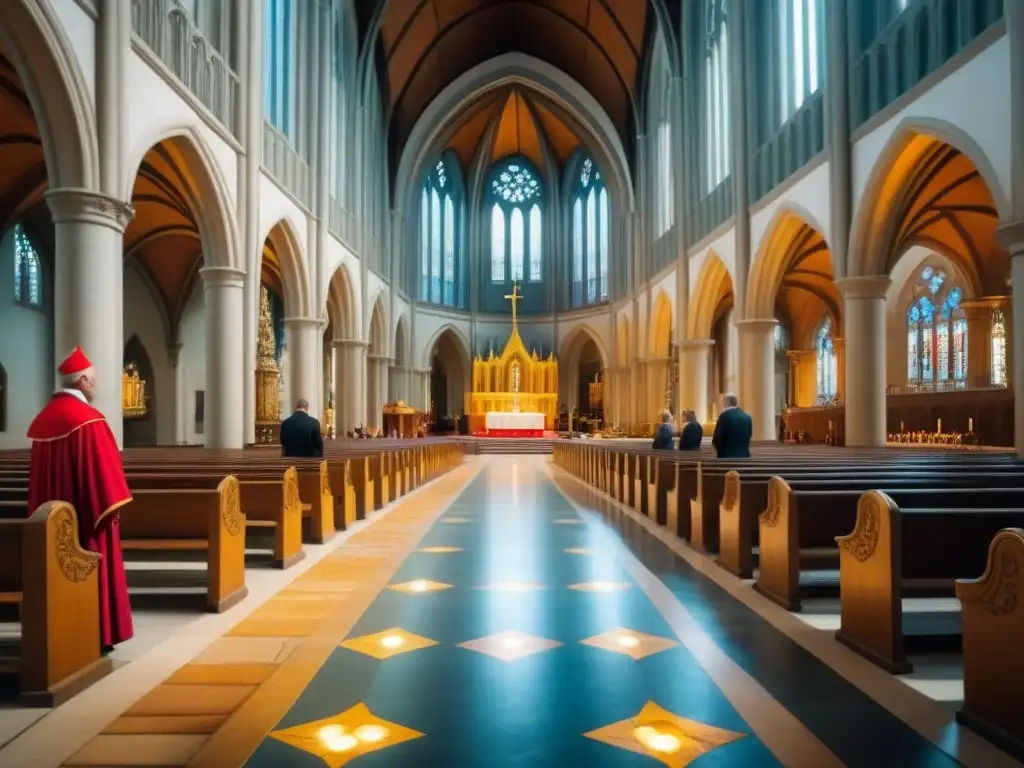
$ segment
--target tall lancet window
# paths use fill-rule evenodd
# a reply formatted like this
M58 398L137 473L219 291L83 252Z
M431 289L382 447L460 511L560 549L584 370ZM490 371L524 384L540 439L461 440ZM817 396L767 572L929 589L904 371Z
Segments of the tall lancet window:
M907 346L908 362L907 373L908 385L913 388L929 388L965 387L968 373L967 364L968 341L966 315L960 304L963 297L962 289L948 283L946 273L928 264L921 270L915 288L915 294L907 310Z
M727 0L706 0L704 10L705 53L704 58L704 164L705 192L710 193L730 174L731 156L729 122L729 97L730 85L729 70Z
M780 59L778 64L781 75L779 93L780 125L800 109L806 99L818 90L822 81L822 65L823 11L822 0L777 0L777 9Z
M451 159L437 161L426 178L421 196L420 211L420 297L422 301L451 306L458 306L459 249L458 244L459 219L457 202L461 191L457 182L456 168L451 166Z
M995 387L1007 387L1007 333L1005 315L997 309L993 316L991 334L991 384Z
M831 317L827 316L823 320L816 336L817 368L817 398L819 403L825 403L835 398L838 392L838 368L832 329Z
M20 225L15 225L14 230L15 245L14 264L14 302L24 307L35 308L42 308L42 281L40 257Z
M506 274L511 281L540 281L543 272L542 227L543 186L539 177L524 158L514 157L505 159L493 169L486 197L491 210L491 281L495 283L506 282Z
M582 158L578 172L571 181L573 262L571 301L573 307L594 303L607 298L608 292L607 278L609 239L609 197L600 173L590 158Z
M295 109L296 47L297 37L295 13L295 3L291 0L265 0L264 79L264 109L267 120L290 139L295 131Z

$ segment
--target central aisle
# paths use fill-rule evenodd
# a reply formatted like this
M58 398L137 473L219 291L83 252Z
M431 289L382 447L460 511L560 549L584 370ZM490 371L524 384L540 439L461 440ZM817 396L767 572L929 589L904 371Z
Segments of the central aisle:
M545 458L495 456L443 514L308 685L298 700L247 763L254 767L342 765L359 755L358 765L471 767L575 765L604 766L652 765L651 756L661 755L667 765L683 765L707 751L700 765L780 765L687 649L646 594L616 558L610 532L603 524L586 521L549 478Z

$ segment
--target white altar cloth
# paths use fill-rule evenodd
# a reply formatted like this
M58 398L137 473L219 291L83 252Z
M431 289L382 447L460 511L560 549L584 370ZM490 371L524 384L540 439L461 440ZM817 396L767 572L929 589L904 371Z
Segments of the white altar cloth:
M543 413L507 412L487 412L486 417L486 429L491 430L543 430L545 426L545 417Z

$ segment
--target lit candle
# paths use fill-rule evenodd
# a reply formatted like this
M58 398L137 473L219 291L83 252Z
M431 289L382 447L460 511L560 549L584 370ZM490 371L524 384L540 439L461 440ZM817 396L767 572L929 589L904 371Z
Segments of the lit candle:
M973 419L971 416L968 421L968 432L973 432Z
M942 432L942 422L940 417L938 420L937 418L937 433L941 434Z

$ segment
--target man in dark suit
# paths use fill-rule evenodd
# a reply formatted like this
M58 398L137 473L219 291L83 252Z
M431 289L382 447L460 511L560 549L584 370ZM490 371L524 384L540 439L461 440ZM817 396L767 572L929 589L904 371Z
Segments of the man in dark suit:
M656 429L653 444L653 449L673 449L673 433L671 425L672 415L668 410L662 411L661 422Z
M323 457L323 443L320 422L308 414L309 404L305 399L301 399L297 402L295 412L281 423L280 436L283 457Z
M683 412L683 417L684 425L681 432L678 447L680 451L700 451L703 434L702 425L697 421L695 412L688 410Z
M725 409L719 414L713 436L712 443L716 450L719 459L739 459L750 458L749 448L752 435L752 421L750 416L738 407L738 398L732 394L725 394L724 399Z

